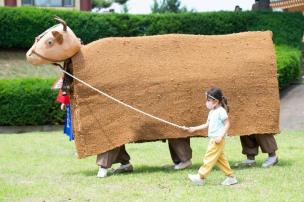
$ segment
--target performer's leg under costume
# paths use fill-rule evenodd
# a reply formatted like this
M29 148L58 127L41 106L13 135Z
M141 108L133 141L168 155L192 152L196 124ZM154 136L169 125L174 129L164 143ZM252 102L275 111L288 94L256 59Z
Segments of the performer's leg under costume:
M276 141L273 134L256 134L252 135L246 136L241 136L240 138L243 151L242 149L242 153L248 156L246 158L254 160L254 158L258 153L258 147L260 146L263 153L268 153L270 157L271 156L275 156L276 155L275 151L278 149Z
M172 160L173 160L174 164L179 164L180 162L184 162L192 159L192 150L190 144L190 138L179 138L177 139L169 139L168 142L170 152Z
M121 163L123 165L129 164L130 158L130 157L125 148L125 145L118 147L104 153L100 154L97 155L96 164L101 167L106 168L111 168L113 164L117 163Z

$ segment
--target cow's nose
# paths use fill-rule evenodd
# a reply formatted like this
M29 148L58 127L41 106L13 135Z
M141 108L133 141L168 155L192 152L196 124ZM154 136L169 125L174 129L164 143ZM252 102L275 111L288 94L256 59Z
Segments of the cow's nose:
M31 48L27 53L26 55L29 56L31 56L33 52Z
M31 57L32 53L32 49L31 49L27 51L26 56L27 61L30 62Z
M33 53L32 47L31 49L27 51L26 56L26 58L27 62L34 65L39 64L39 62L40 58L36 58L38 57L34 54Z

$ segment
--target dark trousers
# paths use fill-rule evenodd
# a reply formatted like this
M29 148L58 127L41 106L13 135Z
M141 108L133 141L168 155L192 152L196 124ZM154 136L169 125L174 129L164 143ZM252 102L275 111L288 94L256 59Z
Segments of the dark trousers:
M175 164L186 161L191 160L192 156L192 150L190 144L190 138L180 138L176 139L169 139L168 142L169 149L172 160Z
M128 153L126 152L125 145L124 145L122 146L121 146L111 150L104 153L100 154L97 155L96 164L104 168L111 168L113 164L118 163L120 163L124 165L129 163L130 159L130 157Z
M242 153L248 156L254 157L255 156L258 154L258 148L260 147L263 153L273 154L278 148L277 149L277 144L273 134L253 134L255 135L244 136L240 136L241 143L242 147Z

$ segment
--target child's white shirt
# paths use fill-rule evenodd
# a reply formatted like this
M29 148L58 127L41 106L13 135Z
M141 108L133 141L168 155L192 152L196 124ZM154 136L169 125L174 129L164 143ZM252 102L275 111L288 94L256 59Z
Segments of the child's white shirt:
M208 120L209 124L208 129L208 137L211 138L215 138L219 136L224 128L225 124L225 121L228 117L228 115L225 109L221 106L218 107L218 108L210 110L209 114L208 115Z

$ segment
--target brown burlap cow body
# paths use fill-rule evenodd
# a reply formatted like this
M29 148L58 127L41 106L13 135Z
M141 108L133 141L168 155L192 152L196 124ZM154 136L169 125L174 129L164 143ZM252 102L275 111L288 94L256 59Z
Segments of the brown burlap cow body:
M170 35L123 38L108 38L99 40L84 46L78 54L72 58L74 75L78 77L95 87L130 105L166 120L182 125L190 126L203 123L207 117L204 93L207 89L213 86L221 87L229 101L231 126L229 133L233 135L246 135L253 134L278 133L279 111L279 101L277 75L274 49L271 32L250 32L244 33L220 36ZM77 150L80 157L101 153L127 143L139 141L150 141L163 139L205 135L205 133L199 133L191 134L140 114L104 97L80 83L74 81L74 92L72 98L73 119Z
M179 125L191 126L201 124L206 120L208 112L205 106L205 99L204 92L209 88L215 86L220 87L229 101L231 128L229 132L232 135L273 134L279 132L279 100L276 61L271 31L264 32L249 32L234 34L213 36L172 34L166 35L135 37L107 38L96 41L81 47L77 54L72 57L72 71L75 76L121 101L146 112ZM161 140L165 139L198 136L205 136L207 133L197 133L191 134L138 113L103 96L74 79L72 95L73 127L77 151L80 158L105 152L127 143ZM40 58L50 60L39 55L37 50L35 50Z

